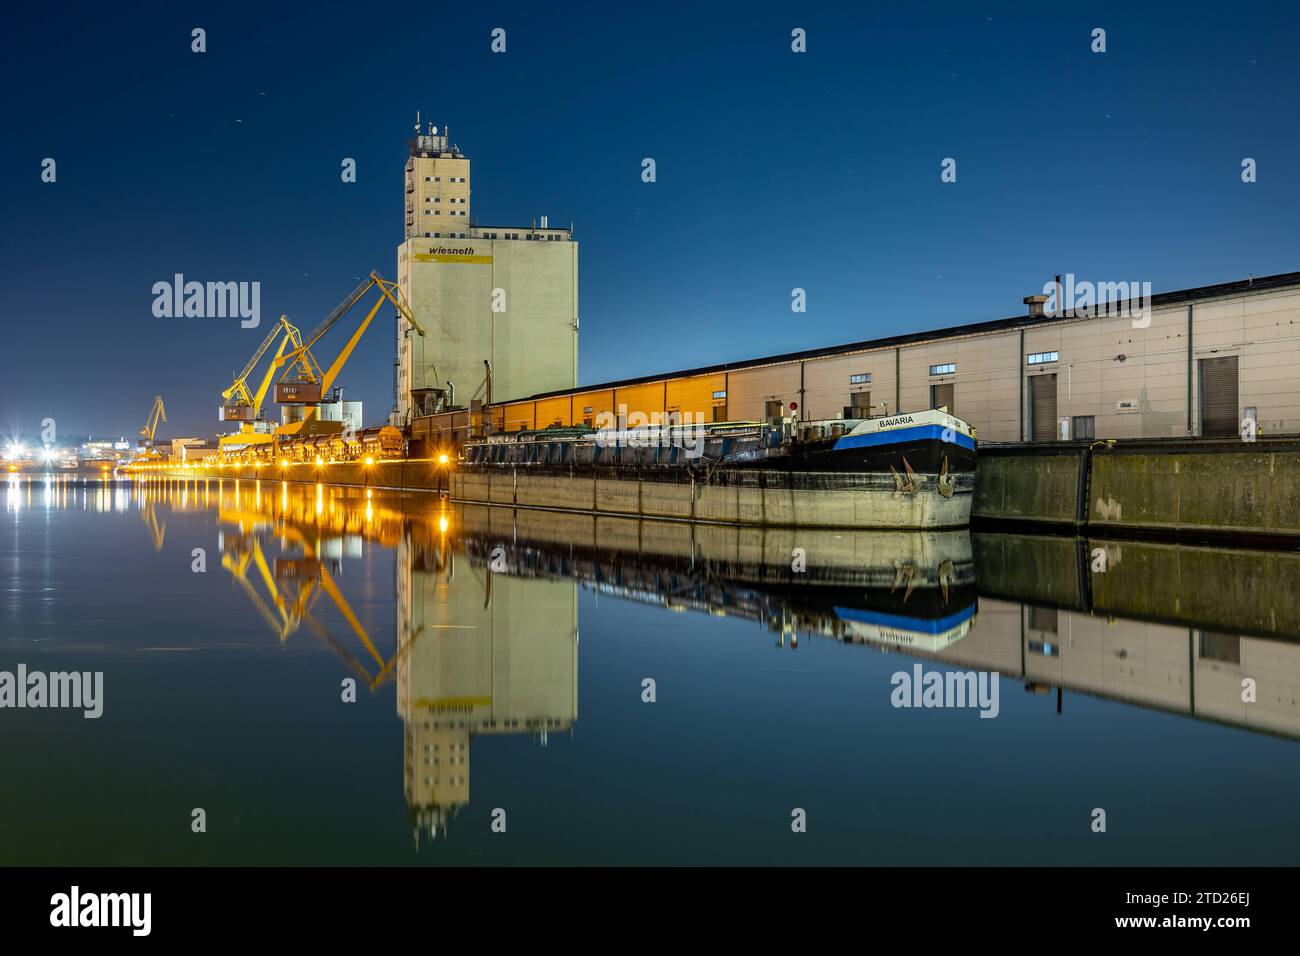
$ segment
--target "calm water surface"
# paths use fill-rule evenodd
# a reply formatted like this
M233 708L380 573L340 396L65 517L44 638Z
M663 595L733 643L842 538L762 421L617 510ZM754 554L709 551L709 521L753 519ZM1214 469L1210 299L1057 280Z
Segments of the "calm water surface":
M1296 634L1298 555L1003 535L753 531L446 505L433 498L264 482L48 483L18 478L0 487L0 670L103 671L104 716L92 721L71 710L0 709L2 864L461 864L632 863L1057 864L1300 863L1300 644ZM893 674L922 670L997 672L997 717L984 720L976 708L895 708ZM206 810L207 833L191 832L193 809ZM1106 833L1092 832L1094 808L1105 809ZM1242 678L1255 681L1257 700L1243 703ZM806 833L791 831L795 810L806 813Z

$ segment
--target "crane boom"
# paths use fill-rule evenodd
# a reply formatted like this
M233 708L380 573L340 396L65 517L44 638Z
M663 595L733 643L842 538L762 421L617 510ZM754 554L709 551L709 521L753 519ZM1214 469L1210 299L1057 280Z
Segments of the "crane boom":
M370 277L359 284L348 297L344 299L306 339L303 347L308 349L327 333L340 318L368 291L374 281L374 273Z
M292 351L275 359L273 364L277 367L295 362L299 368L299 380L312 383L321 383L323 393L329 387L319 373L320 369L311 354L312 347L373 287L378 287L382 295L361 326L363 332L386 298L419 335L425 336L426 332L418 322L407 305L397 284L389 281L373 270L367 279L357 286L302 343ZM341 357L345 363L355 345L358 335L354 335ZM340 364L334 371L334 375L342 368ZM329 376L331 384L334 376Z
M346 363L355 347L384 302L384 298L380 297L374 305L321 379L321 388L323 393L328 393L333 384L335 379Z
M246 380L275 339L281 332L282 328L281 323L287 323L286 317L282 315L279 321L270 331L243 370L235 379L233 384L221 393L224 400L228 400L238 393L243 389L243 397L247 397Z
M156 396L144 426L140 431L141 437L145 439L145 444L152 446L154 440L158 424L167 421L162 396Z
M299 348L302 343L299 331L283 314L240 374L222 394L225 404L222 410L223 420L246 421L260 418L262 404L279 365L278 361L288 347ZM250 391L248 379L277 336L282 340L256 392ZM305 364L305 358L299 361Z

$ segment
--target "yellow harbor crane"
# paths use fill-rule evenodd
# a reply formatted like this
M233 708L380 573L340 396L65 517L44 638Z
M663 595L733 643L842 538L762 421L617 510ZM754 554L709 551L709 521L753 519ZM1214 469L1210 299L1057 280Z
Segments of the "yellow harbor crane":
M223 404L219 412L219 421L253 422L260 419L261 407L275 370L274 365L268 369L256 393L249 392L248 381L256 366L278 337L283 337L274 358L279 358L291 343L295 349L302 345L299 331L282 315L241 372L230 386L222 392Z
M278 366L277 362L288 348L301 349L302 341L299 330L282 315L231 385L222 392L223 404L219 410L219 420L240 422L240 431L219 438L220 449L225 450L272 442L275 437L268 431L257 431L256 423L262 420L262 405ZM280 344L256 391L250 391L249 380L255 369L277 338Z
M303 412L299 420L283 424L276 429L276 438L291 438L299 435L336 433L342 430L342 422L321 422L318 413L320 404L327 400L336 379L363 335L385 301L390 302L421 337L426 334L409 309L397 284L389 281L372 271L367 279L355 288L307 338L288 352L277 355L272 362L272 370L288 364L276 387L275 400L280 404L303 406ZM380 295L331 365L323 372L311 352L312 347L342 319L341 318L373 288L378 288Z
M142 450L139 460L152 460L161 459L160 455L153 447L158 425L167 421L162 397L158 394L154 400L143 427L139 431L141 442Z
M275 558L273 566L267 559L261 540L268 522L266 513L222 507L219 511L220 522L238 525L240 534L223 536L222 565L242 587L282 645L305 622L372 691L390 679L403 654L394 654L387 662L346 599L310 537L282 517L274 522L274 532L281 540L282 547L295 545L302 550L301 556ZM368 666L357 659L313 612L322 594L334 605L374 663ZM254 582L255 577L260 579L270 603L259 592Z
M158 395L154 400L144 426L141 429L139 434L143 440L142 444L146 447L152 447L158 424L167 422L162 396Z

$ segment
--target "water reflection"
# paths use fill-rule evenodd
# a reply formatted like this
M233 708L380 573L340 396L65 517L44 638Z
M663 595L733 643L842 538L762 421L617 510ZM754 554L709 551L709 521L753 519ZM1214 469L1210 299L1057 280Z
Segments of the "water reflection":
M155 551L163 550L171 514L212 512L218 525L221 568L263 621L272 642L316 638L336 656L361 693L391 693L402 725L403 793L418 839L442 835L471 797L472 751L480 735L529 734L540 746L577 725L581 592L662 608L665 627L675 612L751 621L775 654L797 654L802 642L829 640L941 665L998 672L1033 694L1054 694L1057 713L1069 710L1071 694L1118 702L1300 740L1300 596L1292 586L1300 571L1300 554L1001 534L798 531L664 523L447 504L434 497L252 480L148 481L128 485L65 481L43 486L34 501L30 481L9 481L9 509L136 510ZM366 627L345 586L348 568L373 543L394 555L393 628Z

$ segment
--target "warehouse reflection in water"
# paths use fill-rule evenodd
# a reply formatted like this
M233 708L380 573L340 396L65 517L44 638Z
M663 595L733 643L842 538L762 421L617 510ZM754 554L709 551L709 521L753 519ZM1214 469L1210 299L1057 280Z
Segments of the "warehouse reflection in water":
M280 641L304 625L331 647L365 686L396 685L396 708L404 726L404 793L417 833L438 835L470 797L472 742L480 734L531 734L540 743L578 721L579 587L661 608L753 620L779 653L796 652L801 641L825 639L862 644L946 666L992 671L1021 680L1027 693L1055 693L1058 712L1073 692L1300 740L1300 598L1290 586L1300 571L1300 554L1002 534L792 531L667 524L439 503L427 498L266 483L209 482L186 489L139 490L140 502L166 500L219 510L224 566L241 584ZM374 540L396 552L396 625L392 635L367 634L333 579L348 539ZM343 631L333 634L316 612L322 600L337 605ZM140 507L152 535L161 527L156 507Z

